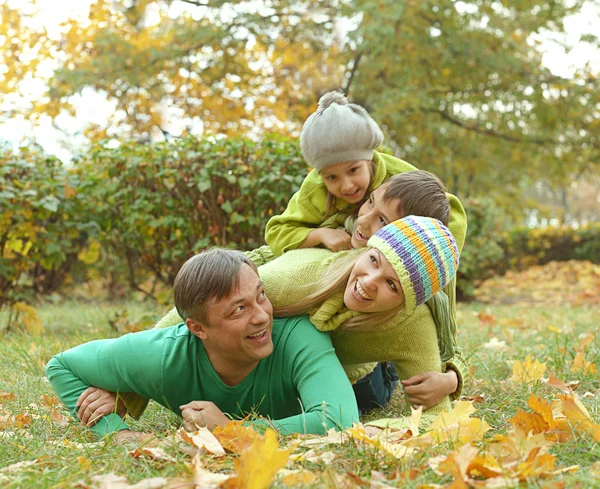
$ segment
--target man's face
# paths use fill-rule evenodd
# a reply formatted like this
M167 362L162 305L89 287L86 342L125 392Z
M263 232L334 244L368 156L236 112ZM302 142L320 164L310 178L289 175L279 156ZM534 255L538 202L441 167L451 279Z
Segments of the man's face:
M398 210L401 207L399 199L391 199L384 202L383 198L387 185L384 184L372 192L368 200L363 204L359 210L358 217L353 234L351 238L351 244L353 248L357 248L366 247L368 239L384 226L394 221L406 217Z
M232 290L229 296L217 301L213 299L208 304L205 323L202 329L202 335L197 334L202 340L211 360L218 359L220 363L227 362L240 365L246 365L258 362L272 353L273 349L272 337L273 307L265 294L264 287L255 271L246 264L241 264L239 276L239 288Z

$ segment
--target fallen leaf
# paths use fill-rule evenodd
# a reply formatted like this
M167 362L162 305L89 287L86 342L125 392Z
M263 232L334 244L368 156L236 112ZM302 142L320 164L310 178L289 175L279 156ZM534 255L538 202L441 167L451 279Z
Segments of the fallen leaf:
M481 311L483 312L479 312L477 316L481 324L487 326L491 326L495 325L497 321L495 317L491 314L489 312L485 312Z
M191 433L186 431L182 428L177 432L178 436L184 441L200 449L203 449L216 455L225 455L225 450L214 435L206 427L201 427L199 430Z
M5 392L0 392L0 402L11 401L16 399L16 397L13 393Z
M233 477L230 475L210 472L204 468L200 455L198 451L192 460L193 472L193 482L195 488L210 489L220 487L222 483Z
M597 369L595 364L585 360L585 355L583 351L579 351L575 356L573 363L569 371L577 372L575 371L583 370L584 373L592 374L596 373Z
M161 460L173 462L177 462L177 460L171 456L166 453L162 447L155 447L145 446L143 447L139 447L129 452L129 455L135 458L139 458L145 456L151 459L157 460Z
M266 429L263 437L256 437L249 448L243 452L235 462L235 470L236 476L225 481L223 488L228 489L267 489L270 485L275 477L276 473L285 466L289 457L291 450L279 450L276 432L270 429Z
M224 426L217 426L212 433L217 440L218 440L225 450L235 453L239 453L248 448L256 437L261 435L250 426L245 426L241 421L231 421Z
M511 379L512 382L531 383L541 380L546 370L546 365L539 362L536 358L533 362L529 354L524 361L526 362L522 362L515 360L513 364L513 373Z
M167 482L167 480L161 477L149 478L132 485L130 485L124 476L118 476L113 473L111 473L104 475L91 476L92 484L93 489L158 489L163 487Z
M314 473L308 470L302 469L304 470L296 470L290 471L286 470L284 474L285 474L280 480L280 482L289 487L294 487L313 484L316 481L317 477Z

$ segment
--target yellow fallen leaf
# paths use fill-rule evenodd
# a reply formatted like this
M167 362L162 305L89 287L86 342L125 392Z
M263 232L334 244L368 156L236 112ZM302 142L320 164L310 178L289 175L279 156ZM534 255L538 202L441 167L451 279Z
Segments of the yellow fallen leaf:
M584 352L580 351L576 354L571 367L569 371L575 372L581 370L583 370L584 373L595 374L597 370L597 368L595 364L585 360L585 356Z
M600 425L595 424L591 416L577 395L568 395L564 394L558 396L562 400L563 412L567 419L574 429L580 432L591 434L596 442L600 442Z
M521 362L517 360L513 362L513 373L510 380L513 382L530 383L538 381L542 379L546 369L546 365L539 362L536 358L533 362L529 354L524 361L526 362Z
M226 489L267 489L271 484L274 479L277 472L285 466L289 457L291 450L279 450L278 446L277 433L270 429L266 429L263 437L258 437L254 439L250 447L239 456L235 463L235 470L236 476L227 480L223 486Z
M212 433L217 440L218 440L225 450L235 453L239 453L248 448L256 437L261 435L250 426L245 426L241 421L231 421L224 426L217 426Z
M285 475L281 478L280 482L289 487L294 487L313 484L318 477L312 472L308 470L298 470L296 471L286 471Z

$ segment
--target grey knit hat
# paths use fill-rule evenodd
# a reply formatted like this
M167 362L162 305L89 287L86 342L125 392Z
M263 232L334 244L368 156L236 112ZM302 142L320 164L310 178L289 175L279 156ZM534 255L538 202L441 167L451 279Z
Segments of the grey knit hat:
M356 160L371 160L373 156L373 151L383 142L384 136L378 125L363 107L348 102L347 98L342 93L333 91L327 93L320 98L316 112L310 115L304 124L300 137L300 141L302 153L309 166L319 171L333 164Z

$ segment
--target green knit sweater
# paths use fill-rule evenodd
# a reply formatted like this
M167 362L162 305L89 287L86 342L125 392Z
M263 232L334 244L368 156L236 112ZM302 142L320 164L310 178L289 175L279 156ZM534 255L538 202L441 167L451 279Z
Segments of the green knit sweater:
M355 382L371 371L374 362L389 361L393 362L401 379L429 371L443 372L446 367L441 360L435 322L430 308L424 305L413 310L403 309L390 321L370 331L349 331L337 328L346 320L361 314L347 309L343 302L343 293L338 293L308 312L311 321L320 331L333 331L332 340L338 356L351 382ZM266 293L275 308L294 304L313 291L311 286L321 278L333 261L349 253L357 253L357 249L336 254L325 249L311 248L291 251L259 267L259 274L265 285ZM424 424L430 421L443 409L449 408L449 397L445 399L425 413ZM182 321L174 308L158 323L157 327L167 327ZM444 308L444 303L438 303L435 307Z
M277 257L290 250L298 248L312 230L321 226L326 219L327 190L321 177L318 172L313 170L307 175L299 191L291 198L285 211L280 215L272 217L267 224L265 234L265 240ZM405 161L390 155L374 152L373 160L374 164L374 172L368 192L375 190L386 180L393 175L417 169ZM464 209L458 198L451 194L447 194L450 206L450 218L448 226L456 241L460 252L465 242L467 221ZM354 205L349 204L341 199L336 199L336 211L351 214L355 211Z

